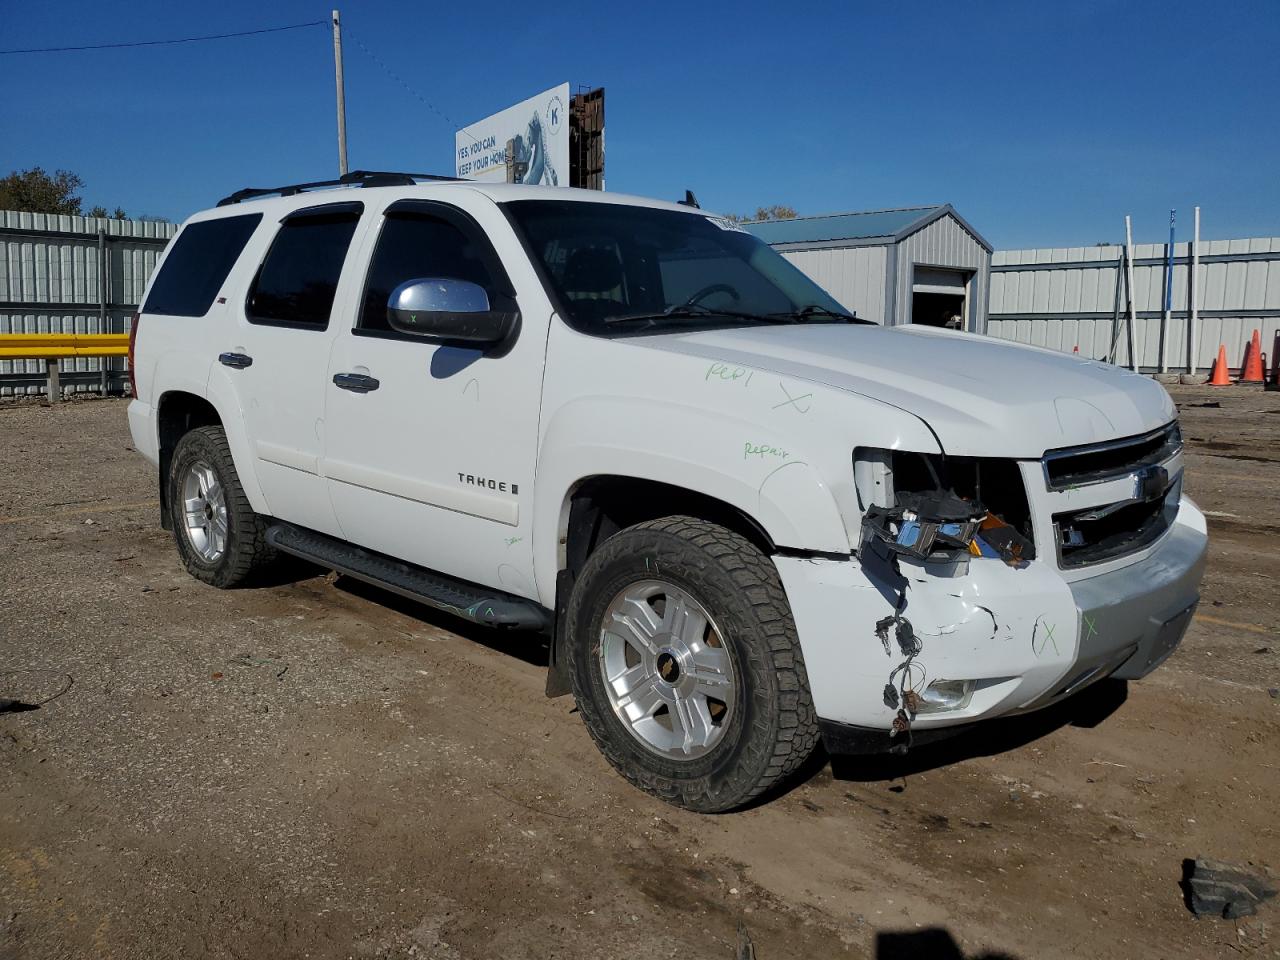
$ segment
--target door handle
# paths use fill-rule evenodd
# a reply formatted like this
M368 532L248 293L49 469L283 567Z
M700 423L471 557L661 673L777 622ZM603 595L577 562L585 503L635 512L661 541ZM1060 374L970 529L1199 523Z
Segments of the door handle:
M225 352L220 354L218 358L219 362L226 366L239 369L247 368L252 365L253 361L252 357L241 353L229 352Z
M339 388L362 394L370 392L379 388L380 381L370 376L353 373L340 373L333 376L333 383Z

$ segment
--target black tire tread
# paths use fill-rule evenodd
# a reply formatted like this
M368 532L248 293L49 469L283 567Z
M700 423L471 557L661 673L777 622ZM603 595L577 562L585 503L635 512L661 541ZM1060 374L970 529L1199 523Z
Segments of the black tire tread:
M678 544L694 548L683 559L704 565L715 563L729 576L748 603L767 652L769 664L778 679L777 725L773 733L770 753L754 782L730 785L727 796L690 795L681 782L645 771L628 762L608 733L589 697L580 696L575 680L575 696L593 740L612 765L636 787L676 805L703 812L718 812L742 807L781 784L804 764L819 744L819 730L797 632L786 595L773 562L744 536L719 525L690 516L671 516L634 525L600 546L590 559L614 550L658 555ZM576 589L568 612L573 625L584 599ZM569 652L570 661L584 652L584 644L571 637Z
M200 453L209 460L221 479L228 510L228 548L222 560L214 567L197 562L187 553L180 518L175 515L174 530L180 553L189 574L218 588L232 588L249 582L278 561L279 553L266 541L269 520L254 511L239 480L225 432L221 426L206 426L192 429L180 439L174 454L170 479L171 503L178 505L177 475L187 447L200 447Z

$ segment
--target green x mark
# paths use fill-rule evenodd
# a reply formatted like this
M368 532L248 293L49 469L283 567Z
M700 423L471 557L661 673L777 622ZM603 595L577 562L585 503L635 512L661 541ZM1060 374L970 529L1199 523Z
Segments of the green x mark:
M1044 626L1045 639L1040 642L1037 648L1033 634L1033 652L1038 656L1042 654L1047 643L1052 643L1054 648L1055 654L1060 654L1054 634L1057 625L1052 625L1041 619L1036 626Z
M1091 636L1098 635L1098 631L1096 628L1096 623L1087 613L1082 615L1087 629L1087 632L1083 642L1087 642Z

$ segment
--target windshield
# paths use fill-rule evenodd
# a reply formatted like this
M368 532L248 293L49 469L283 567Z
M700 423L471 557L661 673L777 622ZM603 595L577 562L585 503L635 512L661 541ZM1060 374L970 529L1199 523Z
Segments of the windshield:
M506 203L505 207L538 258L567 322L584 333L614 335L764 323L849 322L849 312L794 266L753 235L726 221L698 213L607 203L554 200L529 200Z

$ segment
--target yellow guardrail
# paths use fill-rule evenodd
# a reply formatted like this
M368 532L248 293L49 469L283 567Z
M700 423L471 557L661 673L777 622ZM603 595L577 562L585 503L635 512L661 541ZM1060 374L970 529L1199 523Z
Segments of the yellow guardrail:
M79 357L127 356L128 350L129 334L0 334L0 360L34 359L52 360Z
M45 361L48 380L47 391L48 402L55 403L60 400L62 393L59 364L60 360L83 357L128 356L129 334L59 334L0 334L0 360L41 360ZM102 375L102 389L105 396L107 390L107 374L104 368Z

